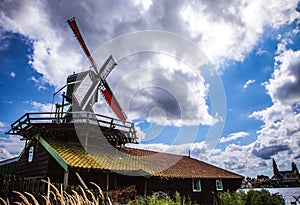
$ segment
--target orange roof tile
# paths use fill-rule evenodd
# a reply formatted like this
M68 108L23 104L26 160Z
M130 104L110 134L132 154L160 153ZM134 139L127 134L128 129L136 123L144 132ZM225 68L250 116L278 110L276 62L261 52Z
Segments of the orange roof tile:
M243 176L234 173L195 159L185 156L151 151L131 148L116 149L108 144L97 146L95 145L87 147L87 152L80 143L70 142L64 142L57 140L49 139L45 139L47 142L55 151L70 167L77 168L108 170L125 173L124 172L132 174L147 175L170 178L243 178Z

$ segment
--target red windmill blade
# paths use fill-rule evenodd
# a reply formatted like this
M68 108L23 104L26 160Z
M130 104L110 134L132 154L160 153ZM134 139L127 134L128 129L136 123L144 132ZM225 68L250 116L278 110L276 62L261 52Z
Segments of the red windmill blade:
M94 69L97 74L98 74L97 66L94 60L87 47L85 43L78 27L75 20L75 17L74 17L70 19L69 18L68 23L76 37L80 44L83 50L88 58Z
M107 80L102 80L102 83L103 87L101 87L101 93L104 97L106 101L110 106L119 119L124 122L126 121L126 115L122 109L121 108L118 102L114 96L111 90L106 81Z
M125 113L122 109L115 97L106 80L107 77L112 70L116 65L116 63L111 55L108 59L107 59L99 71L98 70L97 65L94 60L85 43L78 27L75 20L75 17L68 19L68 23L80 44L85 53L93 67L95 74L96 78L90 77L86 74L85 78L82 80L77 88L74 92L74 97L76 102L80 105L83 110L87 107L89 103L92 98L91 95L95 95L97 91L100 84L100 89L103 96L110 107L116 115L121 121L125 122L127 118Z

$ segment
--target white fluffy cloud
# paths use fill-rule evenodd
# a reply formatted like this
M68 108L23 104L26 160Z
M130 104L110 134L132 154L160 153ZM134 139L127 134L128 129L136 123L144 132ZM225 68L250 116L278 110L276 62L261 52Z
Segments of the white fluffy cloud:
M1 122L0 120L0 132L4 132L7 130L5 130L8 126L8 124L4 122Z
M253 147L253 143L248 145L242 146L234 144L229 144L224 151L219 149L215 149L211 150L206 142L198 142L196 143L190 143L177 145L157 144L131 144L126 146L131 147L170 153L183 155L186 156L190 155L191 157L206 161L210 163L218 166L246 176L256 176L257 173L260 172L271 175L272 173L272 169L271 160L267 161L254 155L252 152Z
M251 116L263 121L264 124L258 132L258 138L253 147L253 153L257 156L266 159L288 152L291 159L298 159L300 156L300 125L296 122L300 122L300 114L299 110L300 98L300 51L295 51L283 49L279 46L278 48L282 51L276 58L276 65L272 78L264 85L274 104L264 110L253 112Z
M50 103L46 104L39 102L33 101L29 103L33 106L32 107L34 112L51 112L51 109L54 113L55 107L56 106Z
M30 1L32 2L21 1L15 4L9 1L1 2L0 23L1 27L8 31L19 33L30 39L33 45L33 52L29 62L35 70L43 75L43 80L55 86L62 86L65 82L66 74L71 73L75 70L74 68L80 67L80 63L82 59L80 52L72 51L73 46L68 46L65 40L66 36L63 36L66 31L62 28L56 26L57 22L51 22L51 19L43 1Z
M290 50L286 50L275 58L277 66L274 71L273 76L266 85L266 88L274 103L278 102L286 105L290 105L294 103L298 103L300 98L300 68L299 70L300 64L300 50L296 51Z
M9 158L18 156L23 148L24 148L24 144L25 142L20 140L20 137L13 136L9 136L7 137L0 137L0 161L4 160Z
M195 143L189 143L177 145L159 144L161 143L153 144L128 144L127 146L135 148L158 151L159 152L163 152L175 154L178 154L186 156L191 155L189 156L201 159L207 159L210 155L211 154L207 144L204 142L199 142Z
M130 57L135 59L144 58L148 60L137 63L132 63L133 59L128 62L125 60L119 63L116 69L122 69L115 78L120 79L115 87L115 93L124 108L128 114L130 119L146 119L159 125L174 125L179 127L185 125L197 125L201 124L208 125L212 125L215 120L208 111L208 106L206 105L207 87L202 76L198 75L189 67L183 63L169 56L154 56L146 54ZM128 66L131 70L130 72L126 69Z
M227 137L223 137L220 139L220 143L223 143L232 141L236 140L240 138L243 138L249 135L249 133L245 132L236 132L238 133L233 133L231 134Z
M214 63L223 64L228 60L242 61L249 52L253 49L263 32L266 26L277 28L286 23L290 23L299 16L295 9L297 6L298 0L288 1L269 1L233 1L227 2L205 1L198 1L191 4L186 4L181 12L184 21L188 23L193 38L198 39L199 45Z
M62 86L65 82L67 75L75 71L81 71L89 68L82 67L85 57L68 26L66 20L76 15L80 29L91 51L117 36L130 32L148 29L162 30L176 33L194 41L200 46L214 63L220 65L229 60L242 61L247 54L253 49L266 26L277 28L286 23L292 22L298 15L295 9L297 0L276 2L272 1L257 2L253 1L233 1L229 2L199 1L188 2L180 1L149 1L145 2L137 1L128 2L108 1L80 2L66 1L50 4L46 1L20 1L16 3L5 1L1 3L0 26L6 30L22 34L31 40L33 48L33 52L28 63L37 71L42 74L42 80L57 87ZM187 87L178 85L176 92L171 94L178 98L182 105L181 109L191 110L183 113L184 116L175 115L172 120L171 114L176 108L175 101L162 93L158 93L153 89L142 92L142 96L137 97L136 103L140 103L145 98L164 111L163 115L159 112L152 112L153 116L147 117L151 111L146 109L147 113L142 108L134 109L131 115L138 118L145 117L149 120L160 124L185 125L206 124L211 125L217 120L210 116L206 102L207 95L204 81L199 80L195 91L195 79L189 77L185 79ZM163 75L159 75L155 72L146 73L148 79L152 79L161 85L166 85L173 80L174 73L162 71ZM132 89L123 89L122 95L126 96L131 95ZM170 62L161 57L157 60L166 64ZM185 73L184 66L175 67ZM132 68L128 67L124 72L130 72ZM127 83L124 87L129 88L131 84ZM194 112L196 107L200 108L198 112ZM158 102L158 95L163 101ZM149 62L149 59L139 59L145 61ZM125 104L120 98L121 104ZM140 75L139 79L144 80ZM127 10L126 14L122 11Z
M247 89L249 85L253 84L254 82L255 84L255 80L248 80L243 86L244 89Z
M253 144L242 146L234 144L229 144L224 151L220 152L216 152L214 155L210 156L209 161L214 164L216 164L227 169L246 175L251 176L256 176L257 173L265 173L272 174L270 168L271 170L271 163L267 164L269 162L256 156L252 153Z
M10 74L10 77L14 78L16 75L16 73L12 71Z

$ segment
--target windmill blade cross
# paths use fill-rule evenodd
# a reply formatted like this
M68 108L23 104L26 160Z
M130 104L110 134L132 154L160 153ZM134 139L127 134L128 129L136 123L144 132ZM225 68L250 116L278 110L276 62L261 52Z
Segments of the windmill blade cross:
M108 104L119 119L125 123L127 118L124 112L116 99L113 94L109 86L105 80L114 67L117 65L115 61L112 56L107 59L99 71L98 72L97 66L94 60L85 43L74 18L68 19L68 23L79 42L81 46L88 58L95 72L91 71L87 72L87 73L80 81L80 82L74 91L73 95L76 102L84 111L91 106L94 102L93 97L97 96L99 86L100 86L102 95Z

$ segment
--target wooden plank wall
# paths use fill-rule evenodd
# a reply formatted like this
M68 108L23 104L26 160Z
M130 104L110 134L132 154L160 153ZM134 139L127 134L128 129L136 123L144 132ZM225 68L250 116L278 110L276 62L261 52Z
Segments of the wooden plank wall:
M35 140L32 144L25 149L22 155L19 159L16 172L16 175L26 177L46 177L48 169L49 154L46 150L41 144L37 144ZM28 161L29 149L30 146L35 146L33 160L30 162Z

